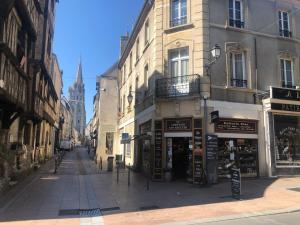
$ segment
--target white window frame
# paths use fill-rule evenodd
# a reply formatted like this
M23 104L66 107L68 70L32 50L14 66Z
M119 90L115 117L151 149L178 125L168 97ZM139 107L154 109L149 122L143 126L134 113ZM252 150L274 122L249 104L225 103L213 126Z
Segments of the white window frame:
M248 84L247 74L246 65L246 55L245 51L241 51L243 52L230 52L229 55L230 58L232 54L232 61L230 66L231 68L230 73L231 71L230 78L230 82L232 78L233 79L237 79L235 68L236 60L235 56L239 54L243 55L242 56L242 64L243 76L243 80L246 80L247 82L247 86L245 87L239 87L235 85L236 86L231 85L231 86L241 88L247 88Z
M150 40L150 33L149 18L145 23L145 30L144 33L145 31L144 37L145 35L144 39L145 37L145 46L147 46L149 44Z
M178 25L173 25L173 23L174 19L180 20L180 19L184 18L182 15L183 11L182 13L182 6L181 8L182 2L183 0L178 0L176 1L179 1L178 12L178 17L176 18L173 18L173 12L174 2L175 0L171 0L171 6L170 10L171 20L171 27L174 27L186 24L187 22L187 21L186 22ZM187 2L188 0L184 0L185 1L186 1L186 15L185 17L186 19L187 20L187 12L188 14L187 8L188 2Z
M189 73L189 48L187 47L182 47L184 48L179 48L170 50L169 55L169 63L170 73L171 77L173 77L189 75L190 74L185 74L181 74L182 70L181 65L182 67L182 61L187 60L188 60L188 73ZM172 73L172 62L178 62L178 72L179 72L177 76L174 76ZM183 57L181 57L181 51L183 50L186 49L188 53L188 55ZM175 53L173 52L178 52L178 57L173 59L171 57L172 53Z
M291 71L292 81L292 85L290 86L295 86L294 73L294 63L292 59L288 58L280 58L280 73L281 81L283 84L283 81L286 86L288 85L287 78L286 62L289 61L291 62ZM282 76L281 71L282 71L281 64L281 60L285 61L284 62L284 69L283 67L284 73L284 80L282 80Z
M281 21L279 17L278 19L278 23L280 30L285 31L284 26L283 14L285 13L287 14L288 30L290 32L291 32L290 21L290 16L289 12L283 10L279 10L280 15L281 17ZM286 37L290 37L290 33L288 36L283 35L285 34L283 32L282 35L279 36Z
M232 0L233 2L233 18L235 22L237 20L236 15L236 4L234 3L239 2L240 2L240 8L241 20L240 18L241 23L244 23L244 19L243 6L243 1L241 0ZM233 27L236 27L236 25L235 23ZM229 14L229 20L230 18L230 12ZM242 26L241 27L242 29Z

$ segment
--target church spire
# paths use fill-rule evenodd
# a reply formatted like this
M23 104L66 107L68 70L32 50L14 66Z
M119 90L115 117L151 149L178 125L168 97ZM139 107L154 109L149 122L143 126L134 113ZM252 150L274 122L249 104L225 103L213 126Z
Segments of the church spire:
M78 67L77 74L76 83L79 83L77 84L82 83L83 83L82 74L82 62L80 57L80 61Z

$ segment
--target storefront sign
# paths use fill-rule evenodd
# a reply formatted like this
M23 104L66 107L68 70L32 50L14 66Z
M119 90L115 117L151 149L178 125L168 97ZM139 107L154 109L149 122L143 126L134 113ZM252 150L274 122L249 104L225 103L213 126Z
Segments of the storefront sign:
M130 139L129 133L122 133L121 142L121 144L126 144L130 143L131 140Z
M202 157L200 153L196 154L194 154L194 166L193 177L194 175L193 182L195 184L200 184L201 182L202 177L203 167L202 168L203 164Z
M212 112L211 113L211 123L213 123L218 122L219 118L219 111L214 111Z
M217 179L218 175L217 176L218 157L218 136L209 134L207 134L206 137L206 159L207 177L208 183L211 184L217 183Z
M231 171L231 185L232 197L236 199L240 199L241 193L241 173L240 169L236 169L232 168Z
M286 111L293 112L300 112L300 105L287 104L277 103L271 103L271 109L274 110Z
M272 87L271 90L271 97L276 99L291 100L296 101L300 101L300 90L292 89L278 88Z
M242 133L253 134L257 134L257 121L251 120L234 119L230 119L220 118L218 122L216 123L215 124L215 132L226 133Z
M165 131L168 132L174 132L191 131L192 129L192 119L188 118L183 118L185 119L166 119L165 122Z
M162 127L162 121L155 121L155 139L154 164L154 172L153 176L154 180L162 180L162 173L163 175L162 166L162 140L163 136Z

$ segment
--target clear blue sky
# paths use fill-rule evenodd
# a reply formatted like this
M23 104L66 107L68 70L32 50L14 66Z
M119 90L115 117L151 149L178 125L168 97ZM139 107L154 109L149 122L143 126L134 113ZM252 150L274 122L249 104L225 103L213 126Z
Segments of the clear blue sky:
M107 70L113 63L117 61L119 57L120 41L120 36L132 31L132 28L138 16L144 2L144 0L60 0L57 5L55 29L54 44L54 52L58 57L61 70L63 70L63 94L68 98L68 88L74 82L78 63L81 55L83 68L83 78L85 82L87 122L92 118L93 112L93 97L96 92L95 88L96 76L101 74Z

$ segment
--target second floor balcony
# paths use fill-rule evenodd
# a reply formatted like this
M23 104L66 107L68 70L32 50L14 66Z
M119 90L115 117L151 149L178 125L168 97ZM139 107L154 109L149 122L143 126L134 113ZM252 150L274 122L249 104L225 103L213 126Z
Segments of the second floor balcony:
M195 96L199 96L200 94L200 75L196 74L195 75L191 75L172 77L157 79L156 81L156 85L155 94L156 98L173 98L180 97Z

